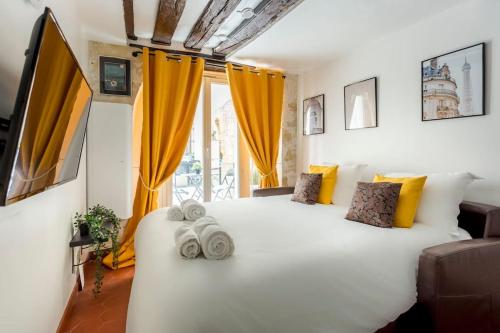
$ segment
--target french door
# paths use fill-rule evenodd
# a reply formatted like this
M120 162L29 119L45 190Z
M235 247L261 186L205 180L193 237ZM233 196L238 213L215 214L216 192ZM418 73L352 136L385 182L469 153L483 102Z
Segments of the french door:
M229 200L248 195L250 186L250 166L248 153L241 139L229 87L224 74L218 73L206 72L204 78L190 137L181 162L176 171L164 187L160 190L159 201L160 206L168 206L186 199L194 199L201 202L212 201Z

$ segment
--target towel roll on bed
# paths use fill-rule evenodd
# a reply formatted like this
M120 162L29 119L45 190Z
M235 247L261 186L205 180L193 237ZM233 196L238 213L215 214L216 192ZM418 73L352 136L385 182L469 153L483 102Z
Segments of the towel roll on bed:
M180 221L184 220L184 214L181 208L181 207L175 205L167 209L167 219L171 221Z
M181 202L181 208L185 219L191 221L195 221L200 218L204 216L205 216L206 212L205 207L201 204L195 200L191 199L188 199Z
M186 259L191 259L196 258L199 254L201 250L200 242L198 236L190 226L183 224L175 231L174 235L176 250L179 256Z

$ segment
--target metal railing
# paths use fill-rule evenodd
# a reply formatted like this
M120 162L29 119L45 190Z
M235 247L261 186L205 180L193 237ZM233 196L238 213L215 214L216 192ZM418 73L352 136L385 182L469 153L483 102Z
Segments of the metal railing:
M426 89L428 90L424 90L423 95L426 96L441 95L450 96L455 98L458 100L459 98L456 92L452 90L448 89Z
M456 84L456 80L449 76L447 77L443 75L439 74L428 75L424 74L423 79L423 81L438 80L449 81L455 84Z

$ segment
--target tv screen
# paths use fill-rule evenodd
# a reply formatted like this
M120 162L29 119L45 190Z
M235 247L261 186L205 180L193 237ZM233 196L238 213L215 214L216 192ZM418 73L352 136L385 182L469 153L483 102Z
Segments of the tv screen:
M33 30L29 47L25 54L26 58L14 108L8 116L3 118L0 123L0 205L10 204L60 184L75 179L77 176L92 96L92 91L85 77L51 11L47 8L44 13L37 21Z

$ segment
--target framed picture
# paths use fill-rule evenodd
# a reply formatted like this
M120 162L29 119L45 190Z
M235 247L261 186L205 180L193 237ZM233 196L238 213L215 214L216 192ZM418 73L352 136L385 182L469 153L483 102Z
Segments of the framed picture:
M368 79L351 84L344 87L344 107L345 129L347 130L378 127L377 98L377 78L373 77Z
M325 125L324 108L324 94L323 94L303 100L303 135L308 135L323 134Z
M99 57L100 77L100 92L101 94L130 96L131 92L130 67L130 60L126 59L116 58L102 56Z
M422 61L421 67L422 115L422 121L449 119L485 115L484 89L485 91L485 61L484 42L476 45L455 51Z

